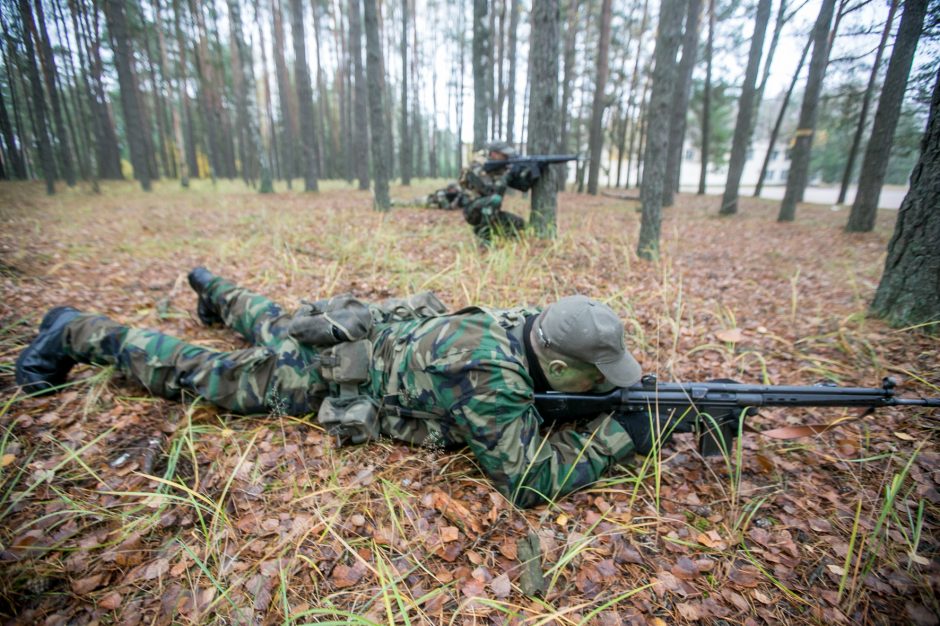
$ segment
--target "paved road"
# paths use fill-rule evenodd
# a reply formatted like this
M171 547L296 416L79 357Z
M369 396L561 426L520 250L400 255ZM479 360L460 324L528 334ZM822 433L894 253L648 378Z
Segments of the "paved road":
M804 202L828 205L833 205L838 197L839 187L808 187L804 194ZM890 209L899 209L908 187L892 186L885 185L882 190L879 201L879 208ZM785 186L765 186L761 194L762 198L782 200L785 190ZM850 208L856 191L855 186L849 188L847 195L846 208ZM719 195L723 193L723 186L708 186L705 193ZM741 196L750 196L755 188L741 186ZM689 187L683 186L681 191L692 193L697 192L697 187Z

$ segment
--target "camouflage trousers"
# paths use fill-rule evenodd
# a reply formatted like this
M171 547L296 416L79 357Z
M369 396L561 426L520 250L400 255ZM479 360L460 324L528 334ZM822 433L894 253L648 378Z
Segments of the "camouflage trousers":
M525 227L525 222L520 216L501 210L502 196L498 194L494 194L475 199L464 208L464 218L473 228L474 234L481 244L487 245L491 242L494 235L498 236L517 237Z
M64 340L64 351L77 361L112 366L144 386L153 394L179 400L187 391L232 412L243 414L277 413L301 416L316 411L327 392L327 387L318 371L318 353L314 348L298 343L287 331L291 317L272 301L217 277L209 285L207 292L209 300L218 310L226 326L236 331L255 347L225 352L218 352L188 343L158 331L129 328L98 314L82 314L67 325Z

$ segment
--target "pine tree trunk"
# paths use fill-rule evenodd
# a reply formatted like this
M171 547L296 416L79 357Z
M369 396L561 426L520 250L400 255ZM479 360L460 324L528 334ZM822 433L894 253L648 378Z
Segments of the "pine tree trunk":
M786 188L778 216L778 221L794 221L797 203L802 201L808 178L810 155L818 111L818 103L830 51L829 30L832 19L836 0L823 0L819 15L813 29L813 51L810 61L809 71L794 146L791 151L791 161Z
M55 128L55 138L58 144L57 154L61 173L69 187L75 186L76 180L71 151L73 144L70 140L65 120L64 104L59 93L56 62L46 27L46 21L41 2L36 1L34 5L36 9L36 25L31 27L36 44Z
M686 127L687 111L691 93L692 75L696 59L699 41L699 31L701 8L701 0L688 0L681 60L678 67L678 76L670 114L671 122L669 133L663 200L663 206L672 206L674 202L674 194L679 190L681 161Z
M661 223L661 212L666 170L666 153L668 148L670 119L668 115L648 115L646 144L641 191L642 218L637 253L640 258L650 260L658 258ZM649 108L652 112L669 111L674 96L678 74L674 61L681 37L682 7L680 0L663 0L654 55L655 65L653 73Z
M298 133L294 123L295 117L291 108L291 85L284 54L285 43L284 39L283 22L280 0L271 0L273 41L275 70L278 93L281 127L281 139L280 144L282 152L281 157L282 173L287 185L288 189L292 189L292 180L297 173L297 146L295 139Z
M123 180L120 151L113 118L109 109L107 96L102 79L103 65L100 55L101 44L97 11L94 16L94 28L89 22L89 17L84 5L76 6L78 3L70 2L73 25L78 36L79 58L81 63L83 58L87 58L88 98L92 110L93 130L95 137L98 177L102 179Z
M409 0L401 0L402 12L402 25L400 54L402 58L402 64L400 136L400 162L401 184L406 187L411 184L412 166L412 139L409 133L408 80L410 68L408 64L408 38Z
M592 107L591 124L589 136L589 168L587 190L590 195L597 195L600 164L603 147L603 118L606 107L606 97L605 93L609 70L609 52L611 33L611 0L602 0L599 28L599 44L597 58L595 85Z
M472 60L474 87L474 107L473 150L482 150L487 141L488 133L487 123L489 119L488 110L489 106L488 87L491 80L492 69L488 61L488 53L490 46L490 37L488 27L488 12L487 0L473 0L473 13L474 17L473 28Z
M361 40L362 42L360 7L360 0L349 0L349 48L352 59L354 84L353 99L353 151L357 177L360 190L365 190L369 188L369 155L368 140L367 87L363 71Z
M373 166L374 188L374 209L382 212L390 210L390 201L388 183L388 134L386 125L384 103L384 66L379 32L377 0L364 0L364 22L366 38L366 66L368 85L369 112L371 132L371 150Z
M913 59L923 26L927 8L927 0L905 0L897 36L889 63L874 119L871 135L866 150L860 173L858 189L846 227L848 232L868 232L874 228L878 201L886 173L894 136Z
M562 92L560 106L560 119L561 129L559 149L564 153L570 153L570 138L572 97L573 81L575 72L576 54L578 31L578 13L580 0L566 0L567 4L564 37ZM559 191L564 190L568 175L568 163L562 164L558 175ZM579 164L575 164L576 170Z
M49 135L49 130L46 118L46 105L41 76L37 62L37 55L33 42L35 35L35 25L29 0L20 0L20 10L24 26L23 40L24 44L28 75L32 93L32 107L34 122L34 132L37 139L40 163L45 181L47 194L51 195L55 193L54 183L56 175L55 157Z
M529 122L527 148L529 154L552 154L557 150L558 112L558 53L560 34L560 11L559 0L535 0L531 17L530 66ZM557 232L556 214L557 210L557 184L555 167L547 166L531 191L531 205L530 224L539 238L554 238Z
M506 129L506 140L511 146L514 142L515 113L516 95L515 85L516 79L516 68L517 32L519 21L519 8L520 0L508 0L510 4L510 17L508 43L508 80L506 88L507 106Z
M22 153L16 140L12 125L7 113L6 105L4 101L2 92L0 92L0 128L6 148L4 159L10 166L10 170L6 172L7 177L23 180L27 178L25 163ZM11 82L10 87L12 91L13 86Z
M318 191L318 147L314 124L313 94L306 57L306 45L303 16L302 0L290 0L292 21L292 30L295 65L295 78L299 110L301 133L300 139L302 156L301 169L303 173L305 184L305 191Z
M727 179L719 214L728 215L736 214L740 183L751 139L757 78L771 7L771 0L759 0L744 81L738 107L737 119L734 132Z
M168 76L167 68L168 64L165 39L163 32L161 14L161 0L154 0L154 9L160 56L161 74L165 80L168 93L168 102L171 109L172 124L173 128L177 169L181 184L184 188L189 186L189 173L181 121L178 106L182 104L181 97L177 96L172 83ZM181 57L179 72L185 72L185 63L184 50L180 49Z
M894 327L912 327L924 324L925 331L937 334L940 330L940 266L940 213L937 209L937 199L940 195L940 72L938 72L934 86L928 124L921 143L921 153L910 179L910 188L899 210L893 236L888 245L884 271L871 306L871 313L885 319ZM905 13L909 10L905 2Z
M847 192L851 180L857 154L860 146L863 133L867 123L868 113L874 88L880 68L885 46L891 31L894 16L900 0L892 0L888 14L873 64L868 83L862 99L862 106L843 174L838 198L836 204L841 205L845 203Z
M812 34L804 46L798 63L783 101L770 136L768 146L755 189L753 197L759 197L763 186L771 157L779 135L788 105L804 63L807 54L813 39Z
M132 64L133 56L128 35L124 4L121 0L105 0L106 17L114 51L114 59L118 74L122 104L124 112L125 128L131 156L131 161L135 176L139 181L143 190L151 191L151 173L147 150L140 96L137 89L137 83Z
M704 195L706 190L706 181L709 158L711 126L710 122L711 108L711 86L713 59L713 49L715 22L715 0L709 0L709 28L706 49L706 77L704 87L702 111L701 138L701 164L697 195Z

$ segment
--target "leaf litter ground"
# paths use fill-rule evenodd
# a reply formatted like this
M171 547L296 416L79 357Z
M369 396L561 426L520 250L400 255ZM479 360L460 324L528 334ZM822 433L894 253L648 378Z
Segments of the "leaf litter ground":
M280 193L264 197L231 182L183 191L167 181L145 195L130 183L105 185L101 196L73 189L48 198L33 184L0 185L0 550L0 616L11 623L256 623L443 624L938 623L938 459L936 411L887 409L808 439L781 442L746 434L733 459L702 460L688 436L677 437L660 455L621 466L592 488L532 511L517 511L491 488L469 454L382 443L337 449L308 416L234 417L200 403L156 400L109 370L80 366L67 389L51 397L24 398L13 382L13 361L48 307L64 304L101 312L126 324L151 327L220 351L245 345L230 332L200 326L184 274L199 263L288 306L345 291L370 300L431 288L454 309L467 305L543 305L562 295L581 292L608 302L625 319L631 347L646 370L668 381L730 377L752 383L878 385L883 375L895 376L909 395L939 396L938 339L910 330L894 330L864 314L878 281L896 212L881 212L874 234L843 234L846 212L802 204L795 224L777 224L775 203L742 198L740 216L717 218L717 198L682 195L664 214L662 260L644 263L633 253L640 222L635 201L564 193L560 197L558 239L508 241L481 255L459 213L423 209L406 200L385 216L371 211L371 196L334 183L318 194ZM759 428L826 422L851 414L838 409L766 412L752 421ZM519 552L534 541L541 555L542 594L531 595ZM392 190L406 198L432 190L438 180ZM525 198L513 197L508 208L527 214Z

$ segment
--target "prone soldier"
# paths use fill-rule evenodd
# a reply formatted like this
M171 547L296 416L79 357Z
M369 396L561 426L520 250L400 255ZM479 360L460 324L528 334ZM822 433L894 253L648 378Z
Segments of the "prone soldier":
M255 347L219 353L152 330L130 328L104 317L64 306L51 309L42 320L37 337L20 353L15 366L16 381L26 392L43 393L60 389L76 362L110 365L159 396L179 399L192 393L234 414L316 414L318 422L343 443L364 443L382 435L413 444L449 448L467 446L496 488L519 507L543 504L597 481L604 472L634 456L635 444L651 438L652 420L620 413L601 415L568 428L539 432L545 424L535 405L536 393L602 391L634 384L641 378L640 366L625 348L623 323L609 307L581 295L562 298L544 309L520 307L500 310L472 306L449 314L433 293L371 306L345 295L307 305L291 316L272 300L241 288L201 267L189 273L189 282L197 294L197 315L204 324L223 324L245 337Z
M444 188L438 190L428 195L426 202L427 208L436 208L444 210L450 210L463 209L469 200L467 196L461 189L457 182L451 182Z

